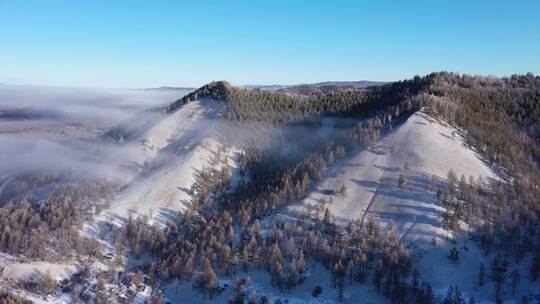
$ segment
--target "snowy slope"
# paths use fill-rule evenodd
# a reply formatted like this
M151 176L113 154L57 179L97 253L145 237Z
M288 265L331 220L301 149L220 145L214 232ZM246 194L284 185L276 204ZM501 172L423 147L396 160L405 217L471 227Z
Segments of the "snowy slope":
M449 170L453 170L459 175L487 178L497 178L489 167L470 149L466 147L462 139L453 129L434 120L422 112L417 112L381 140L367 149L361 149L352 153L344 159L339 160L328 171L301 204L294 205L289 209L294 213L300 211L305 204L315 204L322 199L329 201L329 208L338 221L364 219L371 215L379 218L384 225L391 219L396 225L395 231L400 235L410 231L411 237L421 238L435 234L443 235L437 218L443 210L435 204L437 200L434 191L433 183L446 177ZM398 179L400 175L406 176L406 183L402 190L398 186ZM340 197L339 190L343 184L348 188L347 197Z
M213 121L219 118L219 114L222 106L217 102L210 100L198 100L185 105L177 111L165 117L149 129L143 132L136 141L141 144L145 149L156 153L170 144L179 138L188 134L203 126L202 122L207 121Z
M225 142L221 117L223 103L207 99L203 99L188 103L156 124L151 128L141 134L139 138L129 144L138 145L147 152L148 168L135 177L112 203L110 208L103 211L96 219L96 224L103 221L120 223L126 220L129 214L150 216L160 222L185 209L190 200L189 190L194 182L198 174L203 168L215 165L216 154L221 150L221 161L226 161L234 170L238 149L232 146L228 147ZM93 224L86 228L94 229L97 227Z
M383 226L390 228L413 253L416 267L422 278L430 282L438 296L444 296L449 285L459 285L467 299L472 295L483 303L492 303L494 286L490 280L481 288L477 287L479 266L481 262L488 268L493 256L485 256L475 243L466 239L465 232L461 234L454 243L447 239L447 234L441 224L444 209L438 205L435 184L446 178L448 172L451 168L458 177L462 174L466 176L481 177L486 180L499 178L464 141L453 128L432 118L421 111L412 115L402 124L397 126L379 141L367 149L360 149L337 161L313 188L305 199L285 210L285 214L294 216L298 214L306 204L316 204L323 198L329 201L328 206L338 223L356 219L365 220L371 216L379 220ZM460 264L449 263L448 252L454 245L460 252ZM531 284L522 284L518 289L518 294L527 294L535 289ZM348 188L347 197L340 197L339 190L343 184ZM528 261L515 266L525 275ZM404 175L406 182L403 188L398 187L398 177ZM513 299L510 293L504 296L505 301ZM431 243L432 237L436 239L436 246Z
M4 280L15 282L20 280L35 279L39 279L50 273L52 278L58 281L69 277L75 272L77 267L75 265L67 263L63 264L59 263L51 263L40 261L28 262L24 262L8 254L0 253L0 264L1 268L0 275L0 282Z
M272 285L270 275L265 271L258 270L254 267L247 272L239 272L231 277L227 277L219 279L219 286L224 288L223 292L210 299L208 295L194 289L191 284L184 283L176 287L172 284L165 285L164 294L167 300L173 303L190 303L194 304L217 303L228 303L229 300L234 298L234 282L235 278L245 278L249 277L253 282L248 288L248 293L254 292L258 295L265 295L271 304L279 300L283 303L296 304L328 304L339 303L339 295L337 290L332 283L331 274L319 263L312 261L308 261L307 266L308 271L302 284L297 285L293 291L281 291ZM379 294L367 284L357 284L351 285L347 284L345 288L343 303L348 304L358 303L358 299L362 299L362 303L373 304L390 303L383 295ZM312 291L317 286L322 287L322 293L317 297L312 297Z

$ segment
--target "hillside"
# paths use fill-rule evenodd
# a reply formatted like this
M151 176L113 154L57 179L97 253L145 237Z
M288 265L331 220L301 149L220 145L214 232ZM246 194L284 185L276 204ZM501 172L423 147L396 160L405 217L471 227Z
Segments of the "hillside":
M384 226L390 220L395 221L396 231L400 237L413 226L420 236L425 235L428 241L439 233L443 236L440 224L440 215L428 218L440 212L435 191L440 181L445 179L451 169L459 176L488 179L496 178L494 172L480 159L478 154L466 146L457 131L427 115L424 111L414 113L403 122L396 123L394 129L387 131L387 135L366 149L362 148L352 152L332 166L310 192L303 203L315 206L321 200L328 202L328 207L337 220L346 222L371 216L379 217ZM340 195L339 190L344 185L347 190L347 196ZM399 175L404 176L403 186L399 188L398 181ZM299 212L300 205L289 208ZM426 214L425 210L434 210L432 214Z
M238 148L228 146L227 136L224 132L225 127L220 120L223 110L223 105L213 100L204 98L189 103L167 116L127 144L138 146L144 150L147 156L141 173L131 181L112 203L110 207L106 209L95 219L99 222L105 222L112 221L122 225L127 219L129 214L135 217L141 215L149 216L151 222L155 216L163 222L175 217L176 212L184 210L191 204L191 191L193 184L197 182L202 171L213 166L221 170L221 166L236 167Z
M516 108L502 102L506 96L512 96L509 100L519 102L517 108L530 106L537 86L532 86L532 94L515 95L513 86L520 86L536 79L519 77L501 80L470 78L441 73L415 79L411 82L384 87L368 94L365 100L370 100L370 94L379 94L378 101L387 100L392 87L409 90L417 83L421 85L417 95L411 98L427 108L424 112L416 112L402 124L395 122L395 130L383 131L383 139L366 148L354 149L323 174L321 182L316 182L303 201L318 204L321 198L327 198L328 210L343 227L351 220L359 219L360 226L367 225L368 217L379 221L384 229L391 229L401 243L408 246L415 257L420 274L432 283L441 298L450 284L460 285L465 295L488 301L493 299L492 288L496 288L495 297L502 297L500 281L495 278L493 283L480 288L472 287L478 280L478 264L502 263L499 257L490 253L485 241L479 244L469 241L488 238L499 251L506 232L500 231L501 236L490 235L491 226L501 222L501 215L511 210L511 204L500 207L493 203L480 216L482 224L478 228L478 215L470 214L471 204L465 193L457 193L458 199L466 201L446 205L440 196L440 190L453 192L452 188L445 190L452 174L458 181L463 173L466 187L484 187L482 183L493 184L493 190L478 189L481 201L489 201L498 187L503 187L508 173L507 168L534 167L528 174L535 175L538 167L523 157L538 147L526 137L509 135L519 133L524 121L535 121L535 117L526 117L536 112L523 112L516 120ZM307 117L333 113L326 106L310 112L312 100L297 99L299 104L306 103L305 108L294 112ZM529 260L503 269L508 277L525 272ZM305 219L303 206L293 205L284 213ZM457 266L448 261L448 253L455 246L462 257ZM494 121L503 121L507 129L498 134L488 127ZM450 231L446 218L458 216L457 230ZM496 106L504 106L506 115L498 111L499 118L487 118ZM517 199L537 210L538 206L518 192ZM522 283L520 293L534 293L534 286ZM429 270L434 263L439 263L446 271L434 273ZM344 184L347 192L344 198L338 193ZM229 103L235 101L231 94L223 96ZM507 142L502 142L501 133L508 133ZM525 178L515 183L518 190L521 182L529 183ZM350 110L349 114L361 118L361 114ZM289 96L278 99L287 105ZM462 211L466 207L465 219L460 220ZM511 141L514 146L514 152L507 149ZM510 155L518 156L524 162L520 163ZM512 299L513 294L504 293L506 299ZM476 101L469 100L473 96L479 97ZM444 273L452 276L446 279ZM520 92L530 92L528 88Z
M337 87L311 94L257 90L236 87L224 81L210 83L179 98L157 112L155 107L137 112L132 121L112 126L91 140L105 147L93 158L116 153L115 161L101 165L113 173L122 169L122 180L99 178L56 189L38 202L31 197L0 207L0 248L7 253L0 262L7 267L0 274L0 283L31 299L43 293L65 302L78 297L100 302L112 297L134 301L167 299L180 302L189 299L196 303L256 300L265 303L288 299L296 303L354 303L359 297L375 303L446 303L444 298L470 299L488 303L538 297L536 278L540 278L538 180L538 93L540 78L527 75L496 79L437 73L364 89L344 87L340 84L320 84ZM37 185L60 177L29 176L25 180ZM5 175L0 187L13 191L18 184ZM49 268L60 276L36 276ZM17 283L6 277L17 274ZM50 283L71 276L66 282ZM42 281L24 286L31 279Z
M301 218L309 210L316 210L321 204L325 204L337 223L346 226L351 221L357 221L362 226L367 226L369 221L378 221L385 230L390 231L409 249L414 256L416 268L421 276L428 279L437 293L444 295L449 285L460 285L466 297L474 296L478 300L489 302L492 297L490 287L476 288L479 263L490 264L490 259L482 254L481 249L473 242L468 241L466 236L472 229L465 224L456 238L457 242L449 241L448 232L443 225L445 210L437 196L437 190L446 179L451 169L458 177L463 175L468 179L499 180L498 174L492 170L470 146L466 145L459 131L451 127L443 121L431 117L421 110L398 122L379 140L366 149L362 148L350 153L327 170L319 182L315 183L303 200L290 206L281 212L285 219L292 218ZM449 262L447 256L452 246L459 246L461 254L460 263L456 266ZM532 285L523 284L520 292L527 293L535 289ZM345 194L339 192L344 185L346 189ZM433 271L433 265L438 265L439 271ZM399 183L399 177L403 176L403 185ZM522 272L524 265L516 265Z

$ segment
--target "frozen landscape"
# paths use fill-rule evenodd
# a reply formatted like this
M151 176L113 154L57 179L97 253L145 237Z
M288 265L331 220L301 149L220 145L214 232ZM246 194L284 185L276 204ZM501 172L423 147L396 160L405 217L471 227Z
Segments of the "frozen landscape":
M398 294L386 293L387 279L376 279L388 254L408 265L406 285L414 291L404 297L431 297L435 302L454 296L491 304L495 295L512 304L515 294L535 296L538 288L525 276L534 257L526 253L504 268L507 278L500 283L494 277L494 263L503 263L501 252L488 246L482 233L486 208L473 212L471 199L486 203L498 193L509 181L508 172L482 152L466 129L452 124L434 111L436 104L408 103L364 116L312 115L305 120L289 116L290 122L268 122L276 114L256 105L268 97L292 99L291 95L236 88L224 83L214 83L195 91L173 92L178 99L174 110L165 111L173 98L171 91L127 91L95 92L85 89L31 88L51 95L46 101L24 104L17 100L28 100L29 88L3 86L1 92L4 117L2 127L3 155L19 154L20 163L4 160L0 196L4 199L3 208L12 213L15 203L37 211L36 216L45 216L48 207L74 196L81 200L63 212L76 212L72 228L78 230L63 248L60 239L50 247L20 251L8 248L1 256L0 283L14 294L38 303L66 303L97 300L104 294L121 303L151 301L208 303L246 300L297 303L354 303L360 298L369 303L393 302ZM207 239L217 254L182 255L193 243ZM260 108L254 110L218 94L227 89ZM160 254L169 255L167 247L177 248L184 265L158 259ZM111 100L97 111L83 111L88 98ZM94 94L98 97L81 97L70 103L70 113L61 112L63 101L76 94ZM326 252L360 238L343 249L337 262L330 262ZM58 132L85 114L76 132ZM33 104L48 108L48 118L31 115L40 108ZM103 107L119 108L113 121ZM256 119L244 119L254 111L262 111ZM526 277L518 285L515 274ZM337 240L331 231L341 231ZM274 184L272 173L280 180ZM339 266L344 268L341 280Z
M540 304L540 1L390 1L123 1L25 1L0 1L0 304L342 304Z

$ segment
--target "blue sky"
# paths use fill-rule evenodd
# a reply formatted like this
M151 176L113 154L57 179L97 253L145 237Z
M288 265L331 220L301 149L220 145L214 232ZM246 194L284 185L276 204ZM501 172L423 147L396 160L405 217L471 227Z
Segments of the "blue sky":
M198 86L212 80L228 80L236 84L283 84L337 80L397 80L441 70L499 76L529 72L540 74L540 1L463 1L459 0L391 1L157 1L32 1L0 0L0 82L66 86L117 87Z

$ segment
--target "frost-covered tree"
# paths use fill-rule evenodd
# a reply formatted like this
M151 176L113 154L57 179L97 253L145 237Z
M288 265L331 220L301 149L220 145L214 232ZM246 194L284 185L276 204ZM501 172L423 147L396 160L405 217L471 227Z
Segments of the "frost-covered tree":
M451 262L455 264L455 263L459 263L460 259L459 255L459 251L455 246L451 248L448 256Z
M339 191L339 192L342 198L343 196L343 198L347 197L348 193L348 190L346 186L344 185L342 185Z

